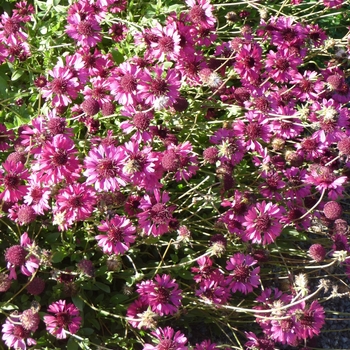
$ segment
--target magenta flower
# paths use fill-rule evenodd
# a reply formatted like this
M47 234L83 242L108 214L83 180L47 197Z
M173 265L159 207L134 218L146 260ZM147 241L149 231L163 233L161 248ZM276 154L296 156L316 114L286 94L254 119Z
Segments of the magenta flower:
M209 0L186 0L186 3L190 8L188 15L193 24L198 25L205 28L209 28L214 26L216 22L216 20L212 12L213 10L214 9Z
M164 274L162 276L158 275L155 278L155 280L151 280L143 281L137 285L138 289L137 290L142 300L150 306L153 311L161 316L168 315L172 315L176 313L181 305L182 294L182 290L177 287L179 287L175 280L170 275Z
M83 174L87 177L86 184L94 184L96 190L100 192L103 191L112 191L119 190L121 186L126 186L126 179L123 173L123 171L125 156L124 148L120 147L121 146L116 147L112 145L106 145L102 144L95 148L91 149L88 156L86 156L84 162L86 169Z
M52 99L52 105L56 107L68 106L73 100L77 98L78 94L78 88L79 84L78 80L68 68L56 66L49 73L53 78L42 90L42 95L44 98L48 98Z
M177 71L174 69L169 69L165 72L162 67L158 66L154 66L151 70L145 69L143 74L137 86L138 93L142 99L144 99L146 104L153 104L156 100L163 99L166 101L165 105L170 105L174 103L179 96L179 90L181 83Z
M18 318L16 317L9 316L6 321L2 326L2 339L5 343L8 348L12 348L16 350L20 349L25 350L27 349L27 345L32 346L37 344L33 338L30 338L31 331L26 329L18 322Z
M94 236L98 241L98 245L103 248L103 252L107 254L123 254L129 249L130 245L135 242L136 236L136 228L132 225L130 220L125 217L115 215L111 220L102 221L102 224L98 226L99 231L107 233Z
M165 234L170 230L169 225L173 218L172 215L173 211L177 208L173 205L167 207L165 203L169 201L170 198L167 192L160 193L159 189L155 189L153 197L147 194L141 199L139 207L142 211L137 216L140 227L142 228L144 233L148 236L152 234L154 236L159 236Z
M266 350L274 350L275 348L275 344L273 340L269 339L267 338L269 337L262 337L258 338L254 333L250 332L245 332L245 334L248 340L245 344L245 349L248 350L253 350L257 349Z
M157 345L154 345L146 343L143 348L143 350L159 350L163 349L180 350L186 350L188 349L187 345L186 347L187 339L180 331L175 332L173 328L169 327L163 328L158 328L151 333L155 338Z
M73 334L77 333L80 327L82 318L79 315L79 309L71 303L66 304L66 300L60 300L51 304L48 309L49 314L50 313L54 315L46 315L43 319L46 325L47 331L54 336L59 339L63 339L67 338L66 330Z
M144 302L140 297L130 304L127 310L126 315L128 317L128 321L132 326L132 327L141 329L142 328L151 328L147 325L142 323L141 315L148 310L149 306L148 303Z
M163 154L162 159L162 164L163 168L167 171L174 172L174 176L177 182L178 182L184 179L188 180L195 175L197 170L199 169L196 155L192 152L192 147L191 142L187 141L178 145L170 144L167 149Z
M213 344L209 339L203 341L199 344L195 344L197 345L194 347L194 350L219 350L219 349L214 342Z
M48 141L43 147L40 155L36 161L32 164L32 170L37 173L41 181L46 185L51 185L56 184L63 180L68 183L75 180L79 177L80 165L77 155L76 157L77 152L73 140L67 136L62 134L53 136L52 141Z
M253 291L253 288L257 288L260 283L259 278L260 267L258 266L254 268L252 267L258 263L254 258L249 255L245 255L241 253L237 253L227 261L226 270L231 271L230 274L231 282L230 286L232 293L239 291L245 294L247 294Z
M40 266L40 260L35 256L29 253L35 247L35 243L31 241L27 233L26 232L22 234L20 241L20 245L15 245L8 248L5 252L5 259L7 262L7 267L9 270L9 279L17 279L16 268L20 267L21 272L26 276L32 276Z
M341 196L344 190L343 184L347 181L347 177L343 176L337 177L334 173L330 167L322 166L323 165L312 164L310 167L310 173L305 176L305 182L314 185L321 192L327 190L329 199L334 200Z
M101 33L100 35L101 29L96 19L92 16L87 17L83 19L78 13L76 13L67 17L68 24L66 27L66 33L72 38L76 41L78 46L85 46L92 47L96 46L96 44L102 40Z
M161 62L165 60L175 60L179 57L180 51L180 36L177 30L175 23L168 23L166 27L162 27L159 23L156 23L156 26L152 28L150 34L155 36L158 39L150 42L149 55Z
M246 228L242 238L245 242L249 240L253 243L263 244L264 245L269 244L275 241L276 237L280 235L282 228L281 220L283 212L282 208L275 204L270 203L272 202L267 203L263 201L250 209L245 217L245 222L242 223Z
M34 209L35 213L43 215L46 210L50 209L49 201L50 200L51 190L49 187L43 185L40 180L38 174L32 174L29 179L27 190L27 194L23 198L25 204L30 205Z
M298 330L298 338L303 339L309 339L319 334L321 329L325 322L325 313L324 308L320 305L318 301L314 300L308 308L303 304L302 312L301 316L297 317L300 323L300 326Z
M6 160L2 165L6 172L5 175L0 173L0 179L1 183L4 187L3 193L0 193L0 199L6 202L16 202L22 199L26 193L27 187L23 183L23 181L28 179L29 175L28 170L24 167L23 163L19 162L15 163L16 162Z
M56 204L53 209L54 217L54 223L58 224L60 229L66 229L70 226L75 222L84 220L90 217L94 209L96 202L96 195L94 190L89 186L85 183L81 184L79 183L73 183L65 188L61 189L56 197Z

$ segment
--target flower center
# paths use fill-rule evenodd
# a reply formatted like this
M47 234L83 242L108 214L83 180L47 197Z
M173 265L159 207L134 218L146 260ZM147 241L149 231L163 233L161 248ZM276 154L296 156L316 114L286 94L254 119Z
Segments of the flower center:
M140 130L145 130L149 127L150 123L150 118L144 113L136 113L133 117L133 122L136 128Z
M281 328L283 332L289 332L292 328L292 326L293 324L291 320L282 320L280 324Z
M63 78L59 77L59 78L52 79L51 86L53 93L58 94L63 94L67 92L67 80L66 82Z
M130 93L131 93L136 90L136 86L137 86L135 77L131 74L127 73L125 75L121 77L120 81L120 85L125 92Z
M158 41L159 49L165 53L170 53L174 51L174 42L172 38L170 37L163 37Z
M263 232L267 230L271 225L271 221L268 214L266 213L262 214L256 219L255 225L256 229L260 232Z
M14 325L13 331L13 336L16 337L23 339L29 336L29 331L27 331L20 325Z
M190 9L189 15L192 21L196 24L200 23L201 21L205 21L206 17L205 10L201 7L198 5L194 5L191 10Z
M88 36L92 36L94 31L92 25L89 21L85 20L79 23L77 27L77 32L81 35Z
M164 95L169 91L167 82L164 79L160 78L156 78L154 79L153 79L150 85L150 92L155 96L159 96Z
M3 27L4 29L5 34L8 35L13 34L19 31L20 25L18 21L14 19L8 19L4 25Z
M100 176L105 178L109 178L114 177L117 175L117 170L113 161L114 160L108 159L104 159L100 161L97 166L97 170Z
M60 312L56 314L56 320L58 327L64 327L68 325L70 321L70 316L65 312Z
M276 60L276 68L281 71L286 71L289 67L290 66L288 60L284 58L280 58Z
M261 128L259 124L255 123L251 123L247 125L246 124L245 130L247 135L249 139L254 140L258 139L260 137L261 133Z
M123 239L123 234L122 230L121 230L113 225L113 226L110 227L108 233L108 238L114 243L121 242Z
M169 292L166 288L162 287L158 287L157 290L157 302L161 304L164 304L168 302L169 301L169 297L170 293Z
M250 272L249 267L248 267L244 265L239 265L235 267L234 272L234 277L236 281L241 282L245 282L247 281L249 276L250 276Z
M53 164L57 166L61 166L66 164L68 160L68 156L65 150L61 150L60 148L54 155L52 159Z
M169 214L167 209L165 205L161 203L156 203L152 208L150 212L151 214L152 221L156 224L160 225L162 224L166 224L168 219L169 219Z
M13 173L9 173L5 176L4 181L6 188L11 189L16 189L20 182L20 177Z
M83 200L82 199L82 195L78 195L78 196L73 197L69 199L69 202L73 208L79 208L84 206Z

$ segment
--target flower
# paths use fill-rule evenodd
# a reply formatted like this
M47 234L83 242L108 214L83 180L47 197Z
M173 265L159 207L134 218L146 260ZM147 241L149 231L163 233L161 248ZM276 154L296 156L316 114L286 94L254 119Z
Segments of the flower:
M267 203L263 201L250 209L245 217L244 217L246 221L242 223L246 228L242 238L245 241L251 240L252 243L256 243L265 245L274 242L277 236L279 236L282 230L282 225L280 221L282 217L283 212L281 207L276 204L270 203L272 202Z
M123 216L115 215L111 220L102 221L102 224L98 226L99 231L107 233L105 234L101 234L94 237L98 240L98 245L103 248L103 252L107 254L123 254L129 249L130 245L135 242L136 236L136 228L132 224L130 220Z
M53 209L54 215L63 214L64 218L64 223L60 224L60 229L66 229L70 226L75 222L84 220L90 217L94 209L96 202L96 195L94 190L89 186L85 184L75 183L60 190L56 198L56 204Z
M5 253L5 259L7 262L7 268L10 270L9 279L17 279L17 275L15 271L16 267L20 267L21 273L27 276L30 276L38 269L40 264L40 260L35 256L29 253L35 248L35 244L30 239L26 232L22 234L20 241L20 245L14 245L8 248Z
M100 35L101 29L96 19L92 15L85 18L77 13L72 15L68 15L67 20L68 24L66 27L66 33L72 38L77 41L77 46L85 46L92 47L96 46L96 44L102 40L101 33Z
M27 180L29 176L28 170L25 168L23 163L19 162L15 163L16 162L6 160L2 165L6 172L7 172L4 177L0 172L0 180L3 186L4 184L4 189L2 193L0 193L0 200L3 200L5 202L16 202L23 198L26 192L27 187L21 183L23 180Z
M212 13L213 9L214 9L209 0L186 0L186 3L190 8L188 15L193 24L206 28L214 27L216 20Z
M73 140L67 136L62 134L58 134L53 137L51 141L46 142L37 160L33 162L32 169L38 176L41 182L45 185L53 185L58 183L63 180L68 183L73 181L79 177L80 165L77 155L77 151L74 144Z
M175 332L173 328L169 327L159 328L150 333L156 338L155 340L157 344L156 346L147 343L144 345L143 350L186 350L188 349L187 345L186 347L187 339L180 331Z
M87 177L86 184L94 184L95 189L100 192L103 191L112 191L119 190L120 186L126 186L125 177L122 171L124 164L125 155L124 148L120 147L121 146L116 147L112 145L107 145L101 144L96 148L92 148L89 153L85 158L84 162L86 169L83 174Z
M322 327L325 322L325 313L324 308L320 305L318 301L314 300L308 308L304 304L301 311L297 313L297 318L301 326L298 329L298 338L303 339L309 339L314 336L319 334Z
M161 316L166 315L172 315L176 313L181 305L182 294L182 290L178 289L178 285L175 280L170 275L164 274L162 276L158 275L155 278L155 280L151 280L143 281L136 286L138 287L137 292L139 293L141 300L148 304L152 310Z
M63 339L67 338L66 330L67 332L67 329L70 333L75 334L79 330L81 323L82 318L79 315L79 309L71 303L66 304L66 300L58 300L50 305L48 309L49 314L50 313L54 315L46 315L43 319L46 325L47 331L54 336L59 339Z
M140 201L139 209L143 211L139 213L138 212L137 216L140 227L141 227L146 235L160 236L169 231L169 225L172 219L172 212L175 210L176 206L172 205L167 207L165 203L169 201L170 198L167 192L161 193L158 188L153 191L154 195L152 196L145 194L144 196Z
M9 316L11 317L6 318L5 324L2 325L2 332L3 334L2 339L9 348L26 350L28 346L36 345L36 341L30 337L30 330L26 330L21 324L18 324L18 319L19 315Z
M42 88L42 95L44 98L48 98L52 99L53 106L57 107L64 106L68 106L73 100L77 98L78 94L78 88L79 84L78 80L68 68L66 67L55 66L49 73L53 78L46 86Z
M257 349L262 350L273 350L275 349L275 345L273 340L264 337L260 338L257 337L254 333L250 332L245 332L246 337L249 341L245 343L245 349L248 350L253 350Z
M231 290L234 294L237 291L247 294L253 291L253 288L257 288L260 283L259 278L260 267L251 268L258 263L254 258L249 255L245 255L241 253L237 253L227 261L226 270L231 271L230 274L231 281L230 286Z

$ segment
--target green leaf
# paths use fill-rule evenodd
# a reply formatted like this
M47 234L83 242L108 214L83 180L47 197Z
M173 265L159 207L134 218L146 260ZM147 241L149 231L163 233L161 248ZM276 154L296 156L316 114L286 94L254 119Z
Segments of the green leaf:
M17 80L23 75L24 71L18 70L17 70L13 72L11 77L11 81L15 81Z
M113 49L112 51L111 49L112 56L114 60L117 64L119 64L123 62L124 62L124 57L121 53L120 51Z
M72 300L75 306L81 311L83 311L85 304L83 300L77 296L72 296Z
M79 346L76 340L73 337L69 338L69 339L67 343L67 350L78 350L79 348Z
M52 262L54 263L58 263L62 261L65 257L66 255L62 252L55 252L52 258Z
M46 236L45 237L45 238L48 243L52 243L56 242L56 241L60 234L59 232L53 232L55 233L51 233Z
M110 293L110 288L109 286L99 282L95 282L96 286L107 293Z

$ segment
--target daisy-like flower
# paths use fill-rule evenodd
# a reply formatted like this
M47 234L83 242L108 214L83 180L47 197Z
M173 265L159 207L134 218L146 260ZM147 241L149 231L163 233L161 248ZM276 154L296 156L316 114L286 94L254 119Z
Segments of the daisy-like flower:
M23 163L19 162L15 163L14 161L10 161L6 160L2 165L6 172L4 176L1 172L0 175L0 182L4 187L3 193L0 193L0 199L6 202L16 202L23 198L26 193L27 187L23 183L23 181L28 179L29 175L28 170L24 167Z
M246 221L242 223L246 228L242 238L245 242L250 240L253 243L261 244L265 245L274 242L276 238L281 234L282 228L281 220L283 212L282 208L277 205L270 202L266 203L265 201L257 204L248 211L247 215L244 216Z
M123 216L115 215L112 219L104 221L98 227L99 231L106 233L104 234L100 234L94 237L98 240L98 245L102 248L104 253L109 254L123 254L129 249L130 245L135 242L136 236L136 228L132 224L130 220Z
M172 214L176 207L176 205L166 206L166 202L168 202L170 198L168 193L166 192L161 193L159 189L155 189L152 195L145 194L144 196L140 201L139 209L143 210L139 214L138 212L137 216L140 227L142 228L144 233L148 236L152 234L154 236L159 236L165 234L170 230L169 225L173 218Z
M187 339L180 331L175 332L173 328L169 327L163 328L158 328L151 333L155 338L156 345L146 343L143 348L143 350L182 350L188 350L187 345L186 347Z
M51 190L49 187L43 185L40 180L38 174L32 174L30 177L28 182L27 193L24 197L24 203L31 206L34 210L36 214L41 214L42 216L46 210L50 209L49 201L51 192Z
M309 339L319 334L322 327L325 322L325 313L324 308L320 305L318 301L314 300L309 307L306 307L305 303L303 303L302 310L297 312L297 318L299 322L300 326L298 330L298 338L303 339Z
M32 4L28 4L27 1L23 0L24 1L20 1L15 4L15 9L13 10L13 14L15 14L20 18L22 22L28 22L32 20L32 16L35 12L35 10Z
M239 291L245 294L247 294L253 291L253 288L257 288L260 283L259 278L260 266L252 267L258 263L254 258L249 255L245 255L241 253L237 253L227 261L226 269L230 272L230 277L231 281L230 286L232 293Z
M182 291L179 287L175 280L170 275L164 274L162 276L158 275L152 280L143 281L136 286L138 287L137 292L139 293L141 300L148 304L154 312L161 316L168 315L172 315L176 313L181 305Z
M85 183L82 184L78 183L73 183L65 188L61 189L58 194L56 198L56 204L53 210L54 215L61 213L64 215L65 221L65 225L60 225L60 229L66 229L75 222L84 220L90 217L94 209L96 202L96 195L94 190L89 186Z
M0 41L9 45L10 45L16 42L24 42L28 39L28 34L23 31L22 20L21 16L17 13L13 13L11 18L6 11L1 15L0 30Z
M209 339L203 341L199 344L195 344L197 345L194 347L194 350L219 350L219 349L214 342L213 344Z
M102 40L101 32L101 28L95 17L89 16L85 18L77 13L67 17L68 24L66 27L66 33L72 38L76 41L78 46L85 46L92 47L96 46L96 44Z
M175 60L179 57L180 51L180 36L177 30L175 23L169 23L166 27L162 27L158 22L155 27L151 29L151 33L157 37L157 40L151 42L149 50L149 55L154 58L162 62L165 60Z
M156 152L153 152L152 147L145 147L141 150L139 150L139 143L135 141L130 141L125 144L125 156L124 163L123 172L127 178L129 178L132 184L139 187L144 188L147 190L151 190L155 188L160 187L159 179L161 178L163 172L162 171L159 162L159 157Z
M126 179L122 171L124 166L125 152L123 148L119 146L107 145L102 144L95 148L91 149L87 157L86 156L84 162L86 169L83 174L87 177L86 182L87 185L94 184L95 189L99 192L104 191L112 191L119 190L121 186L126 186Z
M199 168L197 158L192 151L192 147L191 142L187 141L182 144L176 145L172 144L168 146L167 150L163 153L162 160L162 166L166 171L175 172L175 178L178 182L184 179L187 180L194 176Z
M320 165L316 164L312 164L310 167L310 171L308 175L306 175L304 181L308 184L314 185L321 192L325 190L329 192L327 192L328 197L332 200L337 200L342 194L344 190L343 184L347 181L347 177L343 176L337 177L330 167Z
M136 93L137 89L137 85L140 79L141 75L141 69L137 66L128 62L123 62L114 71L112 75L108 80L110 84L111 94L114 95L116 101L123 106L128 105L134 105L137 101L137 97Z
M245 334L248 340L245 344L245 349L248 350L257 350L255 349L264 350L274 350L275 348L275 344L273 340L269 339L266 337L262 337L258 338L254 333L250 332L245 332Z
M15 245L8 248L5 253L5 259L7 262L7 267L10 271L9 275L9 279L17 279L16 268L20 266L21 273L26 276L30 276L38 269L40 264L40 260L35 256L29 253L35 248L35 244L31 240L26 232L22 234L20 241L20 245Z
M205 28L209 28L214 26L216 22L216 20L212 13L214 9L209 0L186 0L186 3L190 8L188 15L193 24L198 25Z
M165 105L169 105L173 104L180 95L179 90L181 83L177 71L174 69L169 69L165 72L161 66L156 66L150 70L146 69L145 70L137 86L138 93L142 99L144 99L146 104L153 104L156 100L160 98L164 98L168 101Z
M59 300L49 305L48 312L53 315L46 315L43 319L46 325L47 331L58 339L66 339L67 335L66 330L73 334L77 333L80 327L82 318L79 315L79 310L74 304L70 303L66 304L66 300Z
M52 140L47 142L42 149L41 153L37 160L32 164L32 170L37 173L41 181L46 185L56 184L63 180L68 183L73 181L79 177L80 168L80 164L77 156L77 152L73 140L67 136L62 134L58 134L53 137Z
M92 87L86 86L88 85L85 86L83 91L84 99L86 100L90 98L92 98L97 101L101 109L103 105L104 104L110 102L111 102L112 98L109 94L111 88L109 83L107 79L99 77L92 77L90 81L92 85Z
M126 36L128 31L128 27L125 25L121 23L116 23L112 25L108 32L111 36L112 40L118 43L119 42L125 39Z
M53 78L46 86L42 88L42 95L44 98L48 98L52 99L52 105L56 107L68 106L71 102L77 98L78 94L78 88L79 84L78 80L68 68L64 67L55 66L52 70L48 72Z
M20 349L25 350L27 349L27 345L32 346L37 344L33 338L30 338L31 331L24 328L18 321L18 317L9 316L6 320L2 327L2 339L5 343L8 348L12 348L16 350Z

